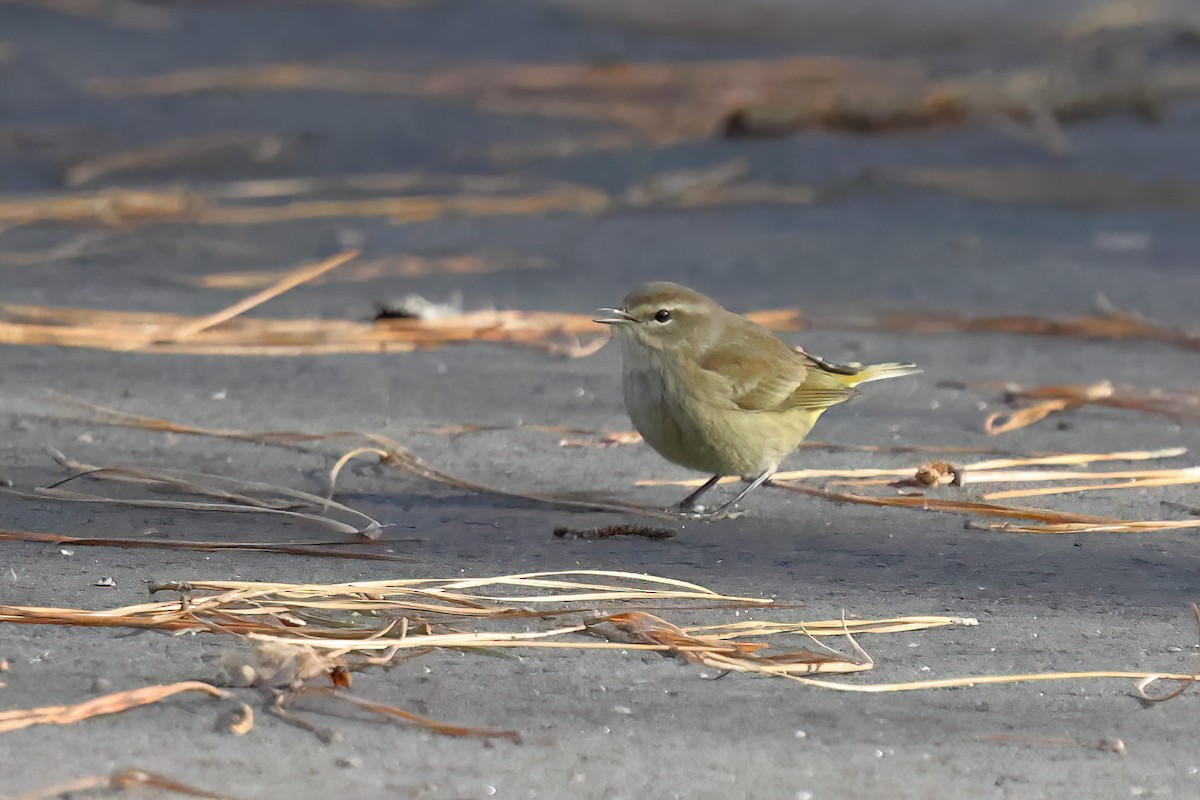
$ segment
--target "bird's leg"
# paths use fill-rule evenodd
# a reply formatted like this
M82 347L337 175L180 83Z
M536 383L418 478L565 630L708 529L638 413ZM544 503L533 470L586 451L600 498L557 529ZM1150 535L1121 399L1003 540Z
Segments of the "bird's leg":
M764 471L746 486L737 496L714 511L704 515L702 518L708 520L717 520L731 517L732 513L739 502L752 491L768 481L776 470L772 468Z
M720 479L721 475L715 475L669 510L677 513L686 514L695 511L698 499L706 492L714 486Z

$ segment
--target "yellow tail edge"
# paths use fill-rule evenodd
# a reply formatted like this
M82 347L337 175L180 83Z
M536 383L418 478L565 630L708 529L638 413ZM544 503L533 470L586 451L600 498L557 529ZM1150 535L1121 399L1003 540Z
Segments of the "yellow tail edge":
M923 371L914 364L890 362L865 366L855 373L846 377L846 383L851 386L856 386L863 383L900 377L919 373Z

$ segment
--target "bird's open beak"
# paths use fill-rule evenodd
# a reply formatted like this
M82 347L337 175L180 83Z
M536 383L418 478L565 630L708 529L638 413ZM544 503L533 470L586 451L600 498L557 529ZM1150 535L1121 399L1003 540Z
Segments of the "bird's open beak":
M604 324L618 324L635 322L637 319L624 310L612 308L602 308L597 311L601 316L592 321Z

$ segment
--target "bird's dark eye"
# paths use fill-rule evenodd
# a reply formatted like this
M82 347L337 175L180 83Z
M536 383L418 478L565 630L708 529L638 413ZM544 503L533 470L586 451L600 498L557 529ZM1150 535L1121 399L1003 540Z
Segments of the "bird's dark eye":
M656 312L654 319L660 323L666 323L671 319L671 315L668 309L661 309Z

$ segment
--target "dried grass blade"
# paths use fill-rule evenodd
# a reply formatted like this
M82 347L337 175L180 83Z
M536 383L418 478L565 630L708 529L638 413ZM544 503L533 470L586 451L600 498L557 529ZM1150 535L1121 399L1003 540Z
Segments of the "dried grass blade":
M0 195L0 224L24 224L33 222L94 223L117 225L131 220L150 221L180 221L196 216L205 201L181 189L137 190L113 188L94 192L36 196Z
M176 18L173 12L166 8L158 8L145 3L132 0L4 0L4 2L30 6L49 11L82 18L100 20L119 28L125 28L149 31L159 31L171 28Z
M304 690L304 694L320 694L338 699L382 716L400 719L434 731L443 735L468 738L506 739L520 744L520 735L515 731L482 728L450 724L442 722L391 706L370 701L338 690L322 687L312 687Z
M124 770L107 775L94 775L55 784L25 793L19 796L16 800L50 800L75 797L79 793L101 788L116 792L144 786L206 800L235 800L233 798L193 787L174 780L158 773L135 768Z
M863 479L835 481L827 485L914 487L943 486L946 480L953 477L952 485L968 485L1078 481L1122 481L1121 483L1103 484L1095 487L1073 486L1026 490L1013 490L1012 494L995 493L984 495L983 499L988 500L1010 497L1032 496L1094 490L1107 487L1118 488L1128 486L1188 484L1200 479L1200 467L1148 470L1098 471L1034 470L969 470L940 462L934 462L918 468L915 477L898 482L892 482L885 479Z
M649 599L691 599L725 603L774 604L770 599L722 595L704 587L688 582L646 574L604 570L571 570L463 579L424 579L361 581L343 584L295 584L229 581L190 581L189 586L196 590L270 593L293 598L315 597L320 598L351 597L359 604L362 597L389 598L419 594L422 598L441 599L462 603L475 603L483 598L467 592L493 586L507 586L551 590L551 594L537 595L552 600L561 600L567 596L560 592L575 592L581 589L592 589L611 599L629 595ZM552 579L574 575L608 577L651 585L647 586L624 584L615 586L596 583ZM512 603L513 597L498 597L497 602Z
M0 622L15 624L42 624L85 627L115 627L171 631L178 630L194 630L203 626L192 620L185 618L178 608L155 615L136 609L127 613L119 613L127 610L122 609L106 612L98 612L74 609L31 607L0 605Z
M1188 453L1187 447L1173 447L1146 451L1121 451L1106 453L1067 453L1025 458L1001 458L966 464L962 468L968 472L976 471L1006 469L1018 467L1082 465L1099 462L1156 460L1176 457Z
M74 188L116 173L147 169L159 169L177 166L195 165L199 162L224 161L234 158L260 164L276 160L283 153L285 142L281 137L267 134L219 133L171 140L153 145L95 157L75 163L66 170L62 179L63 185Z
M675 520L674 516L656 508L610 501L586 501L535 494L520 493L489 487L451 475L429 465L393 439L381 435L352 432L341 432L322 436L317 438L338 439L354 438L379 445L388 452L388 457L381 462L388 466L397 467L414 476L467 491L522 500L538 504L591 511L613 511L631 513L653 518Z
M976 626L980 623L974 618L935 616L910 616L884 619L870 619L822 620L807 622L784 622L750 621L704 626L689 626L682 629L689 634L700 633L721 638L789 633L802 634L810 637L870 634L881 634L917 631L949 626Z
M692 596L718 600L726 600L759 604L769 604L773 601L761 598L750 598L721 595L700 585L680 580L642 573L608 570L565 570L559 571L536 572L465 580L457 579L444 585L446 590L458 590L502 583L528 585L539 579L552 577L581 575L633 580L672 587L684 591L677 597ZM541 584L552 588L563 587L573 587L579 585L572 582L550 582ZM627 587L621 587L620 591L628 591Z
M67 502L76 502L203 512L250 513L278 515L307 520L341 533L353 536L366 535L372 528L360 529L344 522L320 515L288 510L234 504L181 501L161 501L157 500L113 498L55 488L39 487L35 492L30 493L7 489L0 489L5 493L29 499L51 499Z
M37 725L69 725L98 716L118 713L137 707L156 703L181 692L200 692L219 699L228 700L237 704L244 720L249 720L244 730L234 732L245 733L253 724L253 712L250 707L227 691L201 681L186 681L171 684L147 686L136 689L107 694L73 706L52 706L23 710L0 712L0 734Z
M726 670L772 674L809 674L821 672L845 673L870 669L871 664L852 660L836 653L818 653L807 651L798 651L772 656L760 656L756 652L768 646L762 642L744 643L721 638L690 635L682 629L654 615L638 611L613 615L589 624L587 629L605 636L605 623L611 624L624 634L644 644L665 648L667 652L677 653L689 661Z
M1200 467L1189 467L1148 470L1089 471L1057 470L1008 470L1000 469L968 472L962 476L962 484L972 484L1065 481L1150 479L1184 479L1197 476Z
M901 496L880 497L837 492L785 482L772 483L787 490L838 502L845 502L868 505L913 508L927 511L976 514L980 515L1037 520L1054 523L1082 523L1094 525L1121 524L1122 521L1109 518L1024 507L1011 507L979 502L947 500L923 497Z
M623 198L625 204L634 208L655 207L686 207L706 198L718 190L732 183L750 177L752 166L748 158L739 157L714 166L701 169L668 172L654 176L628 189Z
M1097 400L1096 404L1104 406L1164 415L1178 422L1200 421L1200 391L1194 390L1169 391L1158 389L1153 389L1145 392L1120 392L1109 398Z
M298 502L301 506L323 507L326 512L331 508L363 520L367 524L357 532L369 538L376 538L383 525L369 515L326 497L321 497L305 491L266 483L186 470L134 468L100 467L82 463L54 450L53 455L56 461L67 468L80 471L83 475L76 475L47 487L41 487L39 491L56 490L65 483L78 477L122 480L166 487L182 493L209 497L252 508L297 513L297 503L263 500L249 496L249 492L269 496L273 495ZM203 483L224 483L242 491L232 493Z
M488 159L499 166L510 168L547 158L563 159L585 154L611 151L652 144L663 146L670 143L667 137L652 139L639 132L623 132L618 132L543 140L502 142L488 148L486 152Z
M122 467L100 467L80 462L57 451L52 451L52 458L62 466L78 473L55 483L46 488L58 488L71 481L84 478L147 486L180 493L214 498L244 505L265 508L293 508L295 504L282 505L258 499L251 496L200 485L188 478L230 480L224 477L184 471L143 469Z
M304 283L322 275L360 255L359 250L347 250L332 257L311 265L306 265L296 269L273 285L262 290L218 312L197 319L179 328L166 338L165 342L173 342L182 340L207 329L228 321L257 306Z
M994 412L987 417L983 424L984 432L989 435L997 435L1029 426L1045 418L1054 413L1076 407L1081 404L1060 398L1040 401L1027 407L1009 411Z
M322 506L354 515L378 526L378 522L363 513L335 501L295 488L221 475L184 470L160 468L156 469L139 468L96 467L57 454L55 459L69 468L81 470L85 475L75 476L93 478L126 477L135 482L164 485L182 492L228 500L239 503L267 508L290 507L248 496L252 492L267 496L274 495L296 501L301 505ZM202 481L228 484L242 492L230 492L204 485ZM64 481L53 486L60 486Z
M1031 405L1011 411L994 412L987 417L984 423L984 431L989 435L996 435L1029 426L1056 412L1076 408L1113 397L1114 387L1110 381L1104 380L1092 384L1071 386L1044 387L1035 393L1027 393L1023 396L1037 400ZM1009 392L1010 396L1019 396L1019 392Z
M1082 209L1117 210L1136 208L1200 208L1200 186L1178 181L1152 182L1113 173L1096 173L1028 168L1023 169L955 168L889 168L873 171L866 177L868 182L876 181L953 194L979 201L1003 203L1042 203ZM1195 91L1200 89L1200 75L1197 76Z
M1187 453L1187 448L1175 447L1148 451L1122 451L1107 453L1069 453L1023 457L999 458L965 464L960 468L964 474L963 480L968 483L988 480L984 472L1017 467L1066 465L1083 465L1097 462L1155 460L1176 457ZM817 478L841 478L857 480L881 477L910 477L915 470L914 466L895 469L867 468L828 469L824 470L810 469L777 472L772 481L796 481ZM705 482L702 478L683 480L643 480L636 482L636 486L698 486ZM916 447L902 449L901 452L942 452L937 450ZM968 448L954 448L951 452L978 452ZM736 477L723 478L721 483L738 482ZM827 447L823 443L812 446ZM860 485L871 485L864 480Z
M882 469L878 468L846 468L842 469L808 469L776 472L772 481L796 481L817 478L863 478L886 477L908 477L913 473L913 468ZM637 481L635 485L640 487L661 486L699 486L705 483L705 479L670 480L649 479ZM740 482L740 478L729 476L721 479L718 484L726 484Z
M988 526L988 530L1016 533L1047 534L1104 533L1142 533L1163 530L1183 530L1200 528L1200 520L1151 520L1129 521L1116 520L1106 523L1066 522L1049 521L1049 524L1033 525L994 524Z
M409 634L403 637L382 637L355 641L354 649L358 651L381 651L393 649L418 649L430 647L454 648L551 647L588 647L587 643L553 641L540 641L583 631L582 625L539 631L515 632L457 632L453 633ZM296 631L289 635L283 635L275 631L249 631L244 635L253 641L314 648L318 650L339 651L347 647L347 639L340 637L322 636L320 632L306 632Z
M846 692L869 693L888 693L946 688L967 688L979 685L1011 684L1029 682L1098 679L1124 679L1141 681L1139 688L1148 681L1152 682L1161 680L1176 681L1189 685L1197 681L1197 676L1184 674L1118 671L1084 671L1080 672L1056 672L977 676L896 683L874 684L852 684L824 679L787 675L789 679L811 686Z
M59 392L52 392L50 398L53 402L82 409L93 415L93 423L170 433L247 441L260 441L259 435L244 430L232 429L206 428L171 422L165 419L130 413L92 403L75 396ZM288 432L288 438L303 441L312 441L314 437L297 432Z
M19 267L38 266L72 259L107 248L95 247L110 240L111 235L103 232L89 232L73 237L62 244L36 251L14 252L0 252L0 265Z
M173 549L211 552L224 550L273 553L317 557L401 562L413 559L395 554L351 551L327 547L325 542L298 543L248 542L230 542L144 538L80 537L61 534L0 529L0 541L15 541L59 545L109 547L136 549ZM408 543L412 540L398 540L385 542L389 544ZM377 544L386 543L376 539Z
M1143 479L1133 479L1122 482L1071 486L1065 487L1046 487L1030 489L1018 489L988 493L983 495L984 500L994 500L1102 491L1184 485L1200 483L1200 467L1189 470L1179 470L1177 476Z
M461 275L479 275L510 271L544 269L552 265L549 260L540 256L489 250L480 252L435 257L406 254L397 254L359 262L315 279L312 284L323 284L329 282L361 282L391 278L412 278L438 274ZM273 284L286 275L287 271L259 271L216 273L180 279L186 284L200 288L238 290L265 288ZM0 253L0 263L4 263L4 254Z
M1116 311L1106 311L1096 315L1059 318L1028 316L967 317L954 313L889 313L863 316L841 315L834 317L812 318L808 321L814 329L841 330L861 330L931 334L958 333L990 333L1020 335L1053 336L1099 340L1139 339L1158 342L1187 349L1200 349L1200 336L1187 331L1160 326L1133 315Z
M336 487L337 479L342 469L351 461L363 455L376 455L381 461L390 457L389 451L373 447L359 447L348 452L340 457L330 471L328 479L328 487L326 499L331 502Z

